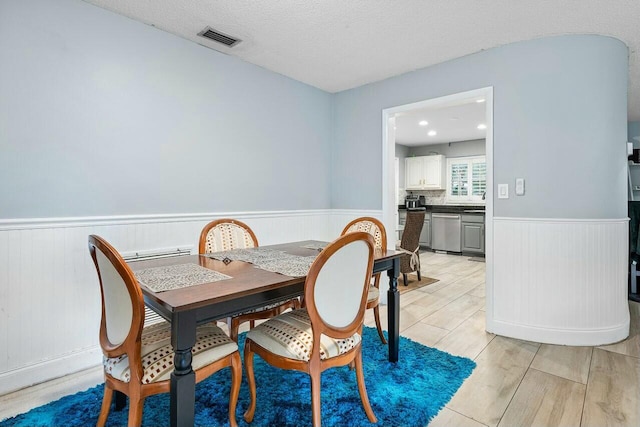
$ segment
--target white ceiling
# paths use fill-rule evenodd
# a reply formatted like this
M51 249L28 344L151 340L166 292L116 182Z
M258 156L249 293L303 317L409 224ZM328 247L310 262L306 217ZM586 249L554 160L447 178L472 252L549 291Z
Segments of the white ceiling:
M634 0L395 0L169 0L84 0L91 3L271 70L330 92L337 92L512 42L563 34L601 34L616 37L629 46L629 98L628 120L640 121L640 0ZM196 35L207 26L243 40L233 48L228 48Z
M395 142L407 146L417 146L480 139L484 139L486 135L486 130L478 129L478 124L485 124L486 114L486 102L478 103L484 98L472 98L465 100L459 101L454 105L447 105L413 110L395 115ZM425 120L428 124L424 126L418 123ZM435 131L436 135L429 135L428 131Z

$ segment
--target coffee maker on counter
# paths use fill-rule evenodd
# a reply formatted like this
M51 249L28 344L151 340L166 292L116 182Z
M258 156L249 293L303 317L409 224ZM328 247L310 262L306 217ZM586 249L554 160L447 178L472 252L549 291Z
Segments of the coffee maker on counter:
M419 197L412 194L405 196L405 208L408 209L414 209L419 207Z

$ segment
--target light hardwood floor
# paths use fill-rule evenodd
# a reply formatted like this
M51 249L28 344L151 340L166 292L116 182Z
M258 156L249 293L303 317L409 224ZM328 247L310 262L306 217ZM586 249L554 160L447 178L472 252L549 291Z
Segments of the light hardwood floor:
M630 426L640 426L640 304L630 302L631 325L629 338L617 344L599 347L576 347L549 345L502 337L485 332L484 293L485 263L470 261L469 257L437 254L428 252L421 255L423 275L439 279L438 283L403 294L401 298L401 335L452 354L468 357L476 361L477 367L452 399L431 423L432 427L451 426ZM374 325L371 314L367 312L366 325Z
M432 421L430 426L492 426L640 426L640 303L630 303L631 321L630 337L621 343L599 347L573 347L549 345L501 337L485 332L484 293L485 263L470 261L469 257L428 253L421 254L423 275L440 280L431 285L401 295L401 335L452 354L468 357L476 361L477 367L451 400ZM0 397L0 419L15 415L68 394L85 389L102 381L100 367L42 384ZM375 326L371 310L367 310L366 325ZM381 316L386 324L386 308L381 305Z

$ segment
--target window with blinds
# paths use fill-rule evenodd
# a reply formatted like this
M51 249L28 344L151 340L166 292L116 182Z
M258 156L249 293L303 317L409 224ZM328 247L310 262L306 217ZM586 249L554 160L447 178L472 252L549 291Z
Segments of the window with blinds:
M472 161L471 187L473 196L478 196L482 197L486 190L486 162L483 158L482 160L476 160Z
M452 164L451 169L451 176L449 182L450 182L451 194L455 196L466 196L468 193L468 184L469 176L468 171L469 169L467 164Z
M447 199L451 201L464 202L483 202L482 196L486 193L486 160L485 156L476 156L474 157L453 158L447 159Z

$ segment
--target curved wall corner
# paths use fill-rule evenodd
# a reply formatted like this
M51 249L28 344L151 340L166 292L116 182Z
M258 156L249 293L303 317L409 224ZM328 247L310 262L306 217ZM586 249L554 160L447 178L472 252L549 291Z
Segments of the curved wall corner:
M563 345L592 346L608 344L622 340L628 336L630 322L627 297L628 219L608 220L589 220L494 218L494 254L493 319L488 319L487 330L497 334L531 341Z
M522 144L510 144L501 138L500 107L495 109L494 155L494 183L513 183L517 177L526 177L528 197L513 196L509 199L494 199L491 311L487 316L487 330L498 334L533 341L563 345L604 345L622 340L629 335L628 281L628 226L626 192L627 158L623 148L626 135L628 51L624 43L612 38L599 36L565 36L548 39L543 52L532 48L540 41L536 40L510 46L517 57L519 48L548 61L530 73L539 86L538 105L529 105L534 87L527 87L522 103ZM555 59L556 73L548 64ZM495 100L501 96L496 88Z

